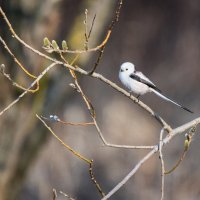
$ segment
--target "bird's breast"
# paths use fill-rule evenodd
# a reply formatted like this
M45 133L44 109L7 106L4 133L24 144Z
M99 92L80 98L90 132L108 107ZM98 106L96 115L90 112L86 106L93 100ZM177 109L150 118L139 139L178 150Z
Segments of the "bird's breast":
M138 80L134 80L130 78L129 80L130 82L130 88L131 86L130 90L134 93L138 95L142 95L148 92L150 92L149 87L146 85L142 83L137 81Z

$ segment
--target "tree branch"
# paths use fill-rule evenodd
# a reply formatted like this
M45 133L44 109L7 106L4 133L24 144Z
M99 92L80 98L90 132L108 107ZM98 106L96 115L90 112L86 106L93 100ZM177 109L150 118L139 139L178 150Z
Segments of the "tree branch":
M123 180L118 183L105 197L100 200L106 200L109 198L119 190L134 174L139 170L141 166L157 152L158 152L159 148L162 148L162 146L168 143L176 136L180 134L182 134L187 130L192 127L195 126L199 125L200 121L200 117L196 119L189 122L188 123L176 128L171 131L171 134L168 134L163 141L163 142L160 143L160 147L159 145L155 145L153 149L140 160L136 165L123 179ZM164 130L163 128L162 130Z

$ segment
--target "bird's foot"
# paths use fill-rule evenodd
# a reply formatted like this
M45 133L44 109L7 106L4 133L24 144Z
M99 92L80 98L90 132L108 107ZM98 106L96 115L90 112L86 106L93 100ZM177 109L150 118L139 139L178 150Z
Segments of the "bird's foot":
M134 102L139 103L139 99L140 95L137 95L136 98L137 100Z
M138 103L139 101L139 99L140 95L137 95L136 98L135 103ZM132 95L132 91L129 91L130 96L129 97L133 96Z

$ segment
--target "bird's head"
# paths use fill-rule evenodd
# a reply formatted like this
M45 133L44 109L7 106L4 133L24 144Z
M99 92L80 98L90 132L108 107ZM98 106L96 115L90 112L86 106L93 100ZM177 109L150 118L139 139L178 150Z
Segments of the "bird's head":
M134 64L129 62L126 62L122 64L120 68L120 72L123 73L125 73L130 74L135 72L135 68Z

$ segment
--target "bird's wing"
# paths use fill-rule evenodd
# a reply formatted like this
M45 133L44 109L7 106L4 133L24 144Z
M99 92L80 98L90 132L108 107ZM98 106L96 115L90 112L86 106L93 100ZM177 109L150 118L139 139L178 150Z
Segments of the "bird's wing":
M161 90L160 90L156 87L154 83L153 83L144 75L140 72L135 72L137 73L133 73L129 75L130 79L131 77L132 79L142 83L155 90L161 93Z

